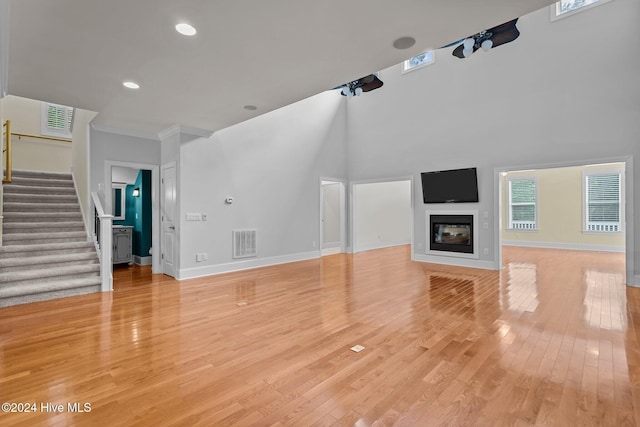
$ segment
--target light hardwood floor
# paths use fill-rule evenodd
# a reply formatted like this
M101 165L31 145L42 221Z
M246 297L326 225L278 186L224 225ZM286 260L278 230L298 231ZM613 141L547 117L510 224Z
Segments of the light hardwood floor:
M575 425L630 426L640 423L640 290L624 286L624 256L619 254L505 247L504 271L499 272L410 262L407 246L349 255L334 255L315 260L179 282L165 276L150 274L149 268L116 269L114 293L88 295L0 309L0 401L37 404L36 413L0 413L1 426L68 425L113 426L185 425L329 426L530 425L570 426ZM91 403L91 412L69 413L67 403ZM64 405L62 413L44 412L40 404ZM366 346L360 354L349 350L356 344Z

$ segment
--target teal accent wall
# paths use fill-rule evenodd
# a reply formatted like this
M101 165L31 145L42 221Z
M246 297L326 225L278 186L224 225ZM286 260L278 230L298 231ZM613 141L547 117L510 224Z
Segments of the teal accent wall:
M152 216L151 193L151 171L145 170L140 170L134 185L127 185L125 191L126 195L125 220L121 221L113 221L114 225L122 225L133 226L132 240L132 247L133 255L141 257L148 257L152 241ZM132 191L136 188L140 188L140 197L134 197Z

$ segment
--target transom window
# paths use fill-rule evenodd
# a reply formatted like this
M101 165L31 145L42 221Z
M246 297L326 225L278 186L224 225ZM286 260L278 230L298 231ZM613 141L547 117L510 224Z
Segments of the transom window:
M50 103L42 102L41 107L41 131L42 135L65 138L71 138L72 136L74 109L71 107Z
M623 210L622 173L618 171L612 173L592 172L586 172L584 176L584 211L585 223L584 230L588 232L618 232L622 231L623 217Z
M611 0L560 0L550 7L552 11L551 18L553 20L563 17L572 15L578 12L606 3Z
M524 178L520 179L509 179L508 183L509 199L509 229L533 230L537 229L537 182L535 178Z
M403 66L403 72L412 71L434 63L435 59L435 52L432 50L425 52L404 61Z

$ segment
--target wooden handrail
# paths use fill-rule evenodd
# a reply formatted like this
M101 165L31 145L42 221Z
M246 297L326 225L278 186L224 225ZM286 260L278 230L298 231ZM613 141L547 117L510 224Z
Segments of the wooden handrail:
M6 156L6 175L2 182L5 183L12 183L12 163L11 140L11 121L7 120L3 125L4 128L6 128L4 135L6 135L4 152Z
M24 137L41 139L57 141L66 142L72 142L72 139L64 138L52 137L36 135L31 134L17 133L12 133L13 136Z

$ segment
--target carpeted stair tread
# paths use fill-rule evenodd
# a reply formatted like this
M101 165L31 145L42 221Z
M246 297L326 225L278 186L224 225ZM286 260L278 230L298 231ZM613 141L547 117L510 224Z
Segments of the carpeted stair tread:
M4 212L4 223L15 222L66 222L70 220L77 220L82 221L83 219L79 209L72 212Z
M50 281L45 283L31 284L22 284L18 283L5 286L0 286L0 306L3 306L1 299L25 295L30 295L56 291L64 291L71 290L75 288L98 287L93 291L98 291L101 283L101 280L99 276L91 277L54 281Z
M100 268L99 264L88 264L86 265L71 266L50 268L38 270L7 272L0 273L0 289L3 288L3 284L9 282L32 281L50 281L51 276L61 278L80 275L91 275L92 272L99 277Z
M9 184L4 184L4 192L5 196L8 194L47 194L70 195L75 195L75 188L71 187L62 187L40 186L35 186L19 185L13 183Z
M65 172L49 172L37 171L19 170L13 169L12 173L14 177L40 178L51 179L61 179L72 180L72 174Z
M74 265L81 265L94 264L99 263L96 252L82 252L78 253L73 253L53 254L36 256L22 257L16 257L4 259L0 259L0 271L7 272L42 269L47 268L62 267Z
M82 241L59 243L43 244L23 245L1 246L0 249L0 254L5 253L15 253L28 251L32 252L37 251L60 250L71 249L85 249L94 251L95 247L94 243L86 241Z
M12 202L4 201L4 212L23 212L27 211L36 212L48 212L52 211L57 212L76 212L80 209L78 204L66 203L34 203Z
M68 204L73 203L77 204L77 198L75 194L66 195L50 194L33 194L11 193L4 193L4 199L5 203L63 203Z
M69 180L59 179L52 179L30 178L12 177L12 184L26 186L45 186L53 188L62 188L69 187L73 188L73 181Z
M66 231L80 231L84 230L84 223L81 221L69 221L65 222L59 222L55 223L49 222L13 222L5 223L3 226L4 235L16 233L30 233L39 232L54 232L63 230Z
M59 232L52 230L51 232L39 233L15 233L3 234L3 245L9 246L15 244L29 244L52 243L61 243L69 241L86 241L86 233L83 231L69 231Z
M29 257L20 257L5 259L0 259L0 268L23 265L33 265L36 270L40 264L49 264L57 262L62 262L80 260L90 260L97 259L97 256L95 252L84 252L82 253L77 253L53 255L44 255Z

